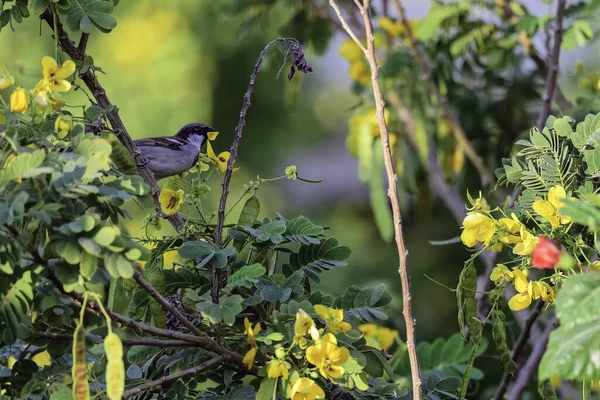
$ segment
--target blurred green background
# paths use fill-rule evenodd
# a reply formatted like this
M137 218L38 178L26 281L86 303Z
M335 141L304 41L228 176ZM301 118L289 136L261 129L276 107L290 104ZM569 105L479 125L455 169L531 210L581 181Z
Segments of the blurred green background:
M287 69L276 79L284 55L275 48L269 53L256 84L237 163L242 168L233 177L230 204L237 199L247 183L258 175L266 178L282 175L287 165L296 164L301 177L326 180L320 184L282 180L260 186L261 216L273 216L277 212L288 217L302 214L314 222L331 228L331 235L354 250L349 266L324 274L320 287L335 296L353 283L367 288L383 281L394 294L390 324L402 331L400 284L395 246L381 241L369 204L368 187L357 181L357 161L349 155L345 144L350 116L359 99L353 92L345 61L337 54L344 37L322 24L321 41L311 40L305 43L307 58L315 71L306 75L299 72L291 83L286 81ZM253 67L264 45L279 36L293 34L283 29L297 13L285 1L272 7L267 15L249 25L247 15L238 15L235 11L241 0L180 0L173 2L148 0L143 1L122 1L114 10L119 26L108 36L94 30L87 51L107 75L98 75L111 101L118 106L130 134L135 138L172 135L184 124L199 121L217 128L221 132L214 147L217 153L228 149ZM414 204L410 197L404 212L417 332L419 341L448 336L457 331L455 294L427 280L426 274L449 286L454 286L467 254L461 243L435 248L428 241L448 239L460 235L459 226L440 202L433 199L427 204ZM39 19L31 16L13 32L5 28L0 35L0 59L14 74L17 85L32 88L42 75L40 61L43 55L54 55L54 42L47 26L40 27ZM87 98L79 90L65 96L70 112L79 113ZM407 1L407 12L412 19L423 16L429 7L425 1ZM215 178L206 209L214 209L220 194L219 176ZM135 236L143 233L137 219L127 226ZM573 68L577 53L571 53L562 67ZM133 215L140 218L148 212L133 205L130 209ZM564 83L568 89L575 84L567 77ZM236 220L240 208L230 215ZM471 191L477 193L474 180Z

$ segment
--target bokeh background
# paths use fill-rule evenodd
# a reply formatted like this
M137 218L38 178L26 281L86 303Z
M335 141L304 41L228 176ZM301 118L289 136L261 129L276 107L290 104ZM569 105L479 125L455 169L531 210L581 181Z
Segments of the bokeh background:
M345 36L331 29L325 40L305 42L307 58L315 71L306 75L299 72L291 83L286 80L287 68L276 78L284 56L276 49L272 50L264 63L255 87L237 162L241 169L233 176L231 201L237 199L246 184L257 176L268 178L283 175L286 165L296 164L301 177L326 180L320 184L283 180L261 185L257 194L262 206L261 216L273 216L277 212L290 217L301 214L320 224L331 228L331 235L354 250L348 266L322 275L321 290L337 295L352 283L367 287L383 282L394 294L389 324L403 331L396 247L380 238L369 203L368 186L359 182L357 175L357 160L350 156L346 147L349 117L359 101L347 72L348 64L337 52ZM287 0L278 2L256 21L246 12L239 14L235 11L244 0L155 0L121 1L114 11L119 25L109 36L95 31L90 40L88 52L105 73L100 79L113 103L117 105L130 134L135 138L171 135L186 123L200 121L217 128L220 134L214 146L218 153L229 148L249 79L260 50L272 39L294 33L284 31L290 19L298 16ZM457 331L455 293L427 280L425 274L448 286L455 286L467 254L460 243L437 248L428 242L456 237L460 234L459 225L433 194L427 203L415 201L415 197L408 196L403 210L410 265L418 340L446 337ZM17 84L32 88L41 76L41 56L54 54L54 42L47 27L32 16L17 27L17 33L5 28L0 35L0 59L14 74ZM595 65L597 51L563 51L561 83L568 97L575 98L580 90L570 73L578 59L586 60L586 67ZM427 14L430 2L423 0L405 0L408 18L417 19ZM77 113L87 98L78 91L65 96L71 112ZM534 99L530 110L524 108L522 128L534 124L539 100ZM550 6L539 1L523 1L535 13L551 13ZM219 176L215 178L206 209L217 203L220 193ZM476 194L478 181L466 175L460 193L467 185ZM142 235L137 217L128 227L133 234ZM149 211L132 205L129 211L140 218ZM513 104L521 102L526 95L515 90ZM480 133L472 128L467 134L476 142ZM531 71L532 65L525 60L519 69ZM460 112L467 115L471 112L468 102ZM31 39L41 30L41 39ZM239 208L231 214L237 218Z

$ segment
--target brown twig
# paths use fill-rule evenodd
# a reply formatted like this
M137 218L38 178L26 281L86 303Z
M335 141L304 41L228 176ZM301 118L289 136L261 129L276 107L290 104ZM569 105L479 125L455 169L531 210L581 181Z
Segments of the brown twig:
M508 397L508 400L517 400L522 398L522 395L527 386L531 381L532 375L536 373L540 362L546 350L550 335L555 327L554 324L555 320L548 323L544 332L540 337L536 338L536 342L531 353L528 358L525 364L518 373L515 383Z
M288 79L292 79L296 68L303 72L307 72L312 71L311 65L306 63L302 47L295 39L283 38L278 38L268 43L261 52L257 62L251 75L248 87L243 99L243 104L240 114L233 141L230 150L230 155L222 184L222 193L220 198L216 225L214 234L215 244L216 248L221 248L226 205L233 168L237 156L239 144L245 124L247 112L249 108L255 81L259 73L261 64L267 52L272 45L281 43L289 47L285 56L286 60L291 57L291 70ZM213 268L213 279L211 293L212 301L218 304L221 285L226 275L226 271Z
M143 346L152 346L164 348L165 347L202 347L197 343L193 343L183 340L169 340L150 338L124 338L120 340L124 346L128 347L145 345ZM73 341L73 335L69 334L45 333L35 333L32 335L36 338L52 340L69 341ZM85 338L90 339L97 343L101 343L103 339L101 337L88 334Z
M145 324L131 318L112 311L109 307L105 307L106 312L114 322L128 327L137 332L143 332L157 336L171 338L171 339L184 341L195 344L207 350L226 357L226 359L238 365L242 369L247 370L242 357L234 352L207 336L196 336L174 331L158 328L149 324ZM34 257L37 263L46 267L46 278L51 281L59 291L73 299L75 304L80 307L82 303L83 297L79 294L74 292L66 293L61 282L53 271L39 255L34 253ZM100 313L100 307L93 301L88 301L88 307L95 313ZM255 376L258 372L257 367L254 367L247 371Z
M89 33L83 32L81 35L79 45L78 43L78 47L77 47L80 53L85 54L89 38Z
M168 382L199 373L215 365L217 365L225 361L226 357L222 356L217 356L196 366L179 372L164 376L156 380L145 383L128 390L123 393L123 397L128 397L141 392L149 391Z
M99 106L103 109L118 139L127 149L131 154L136 164L137 172L149 186L156 207L160 210L160 205L159 200L160 190L152 171L143 166L144 162L140 151L132 140L119 115L118 108L114 107L107 96L105 91L92 71L89 70L79 75L96 100ZM57 23L55 28L53 12L49 6L44 13L39 17L45 20L52 30L58 33L58 41L62 49L72 60L76 61L83 62L86 56L85 49L87 41L87 37L81 39L80 47L77 47L74 42L70 39L63 27L59 17L56 16ZM178 232L184 227L185 223L179 214L166 217Z
M147 291L149 295L153 297L162 307L164 309L170 312L186 327L193 333L197 336L206 336L206 334L201 331L178 310L171 304L159 293L156 290L149 282L144 279L141 272L138 270L134 272L133 277L138 284Z
M544 303L540 298L529 315L519 337L512 350L512 356L513 360L516 360L524 349L530 335L531 330L536 320L540 314L544 304ZM508 389L508 385L511 379L512 375L505 372L503 375L501 382L492 400L501 400Z
M559 67L559 59L562 42L563 28L563 21L566 5L566 0L558 0L557 8L554 20L554 41L548 64L548 73L546 81L545 90L542 99L542 107L537 122L537 126L540 131L542 130L549 115L551 110L551 103L555 90Z
M394 223L395 237L399 259L399 273L401 282L403 299L403 313L406 326L407 346L410 361L413 386L413 399L422 399L420 369L416 346L415 323L412 313L412 300L410 286L410 278L407 266L408 253L404 240L402 228L402 218L398 196L397 179L393 164L389 140L389 134L384 115L384 101L379 80L379 67L375 53L373 30L370 13L370 0L364 0L362 5L356 0L357 5L363 17L367 44L366 51L345 21L340 9L334 0L330 0L330 5L335 11L343 26L347 29L348 33L363 50L370 67L374 99L376 107L376 114L380 132L385 168L388 180L388 195L391 201Z
M539 51L533 43L529 56L535 63L541 77L545 80L547 80L549 69L548 65L539 54ZM554 99L558 105L563 110L571 109L574 105L567 99L559 85L557 83L554 92ZM505 18L508 20L521 19L517 14L515 14L509 2L505 2L502 8Z
M406 17L405 12L400 0L392 0L398 12L400 22L403 26L407 37L410 43L410 47L412 54L418 65L423 77L437 101L441 114L451 126L451 131L459 144L478 171L483 186L489 186L493 184L494 178L480 157L470 143L463 128L460 123L454 116L450 108L448 99L442 94L434 81L430 69L417 45L418 41L414 35L411 26Z

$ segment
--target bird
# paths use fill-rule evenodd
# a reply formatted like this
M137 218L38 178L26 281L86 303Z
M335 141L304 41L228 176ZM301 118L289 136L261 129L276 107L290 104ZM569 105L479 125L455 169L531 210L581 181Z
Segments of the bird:
M151 170L157 180L176 175L179 175L189 170L197 163L202 146L207 142L209 133L218 131L216 129L201 123L191 123L182 127L175 135L134 140L134 143L141 152L142 158L142 163L139 167L145 167Z

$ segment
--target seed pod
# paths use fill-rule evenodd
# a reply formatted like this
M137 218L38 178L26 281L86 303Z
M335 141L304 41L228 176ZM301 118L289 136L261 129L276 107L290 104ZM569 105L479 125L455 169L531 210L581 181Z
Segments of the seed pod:
M104 338L104 348L107 359L106 380L106 391L107 395L110 400L121 400L124 391L125 381L125 371L123 359L123 349L121 340L116 334L111 332Z
M542 397L543 400L556 400L558 399L556 393L549 380L544 380L538 389L539 392Z
M507 344L506 338L505 321L505 316L502 310L498 309L494 309L491 314L492 322L492 331L493 339L495 344L496 352L498 355L506 373L513 374L516 370L517 366L515 362L512 358L511 352Z
M471 263L464 268L461 281L462 281L461 289L464 302L464 318L469 329L471 340L472 341L481 334L481 326L477 317L477 302L475 298L477 287L477 274L473 263Z
M90 395L87 372L86 354L85 335L86 335L85 328L80 324L75 330L73 340L73 365L72 369L73 391L73 396L75 400L90 400Z

